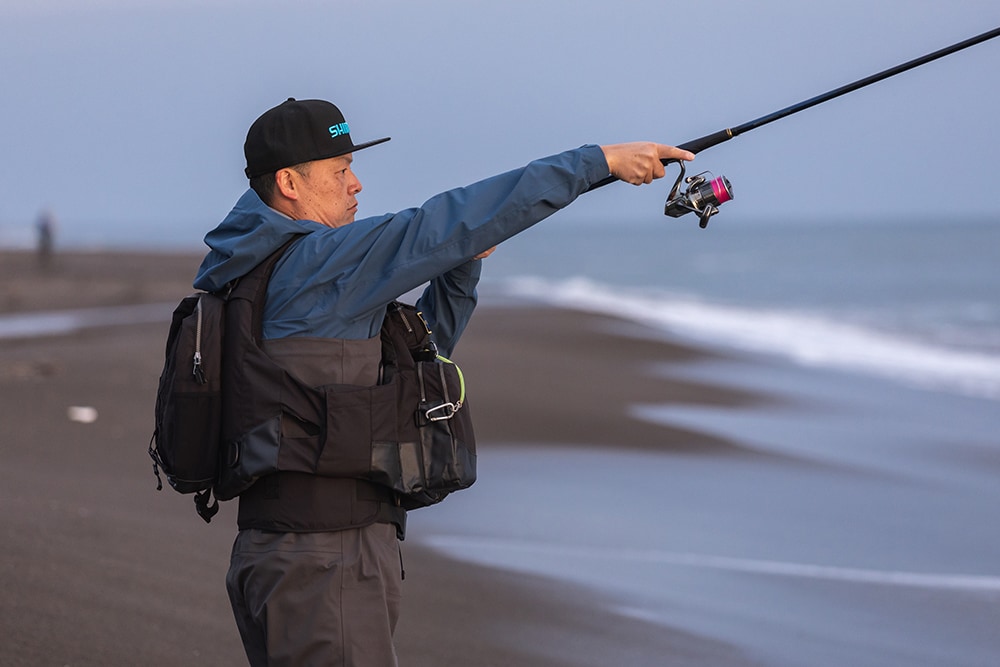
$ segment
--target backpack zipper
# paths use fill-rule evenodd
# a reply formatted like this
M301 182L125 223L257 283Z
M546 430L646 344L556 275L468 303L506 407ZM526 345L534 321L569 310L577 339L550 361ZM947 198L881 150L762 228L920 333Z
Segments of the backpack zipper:
M201 345L202 329L202 298L199 297L196 308L195 348L193 359L193 367L192 374L195 380L199 384L204 384L207 382L202 365Z
M403 310L402 306L398 304L394 304L397 313L407 329L408 333L414 333L414 330L411 325Z

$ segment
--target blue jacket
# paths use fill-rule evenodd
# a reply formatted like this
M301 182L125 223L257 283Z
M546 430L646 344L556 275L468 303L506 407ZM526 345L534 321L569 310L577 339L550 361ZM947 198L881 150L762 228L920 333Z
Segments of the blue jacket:
M335 229L312 221L291 219L266 206L252 189L244 194L224 221L204 238L211 250L203 261L193 286L211 292L244 275L295 234L307 234L289 248L276 266L268 287L263 334L265 339L299 336L356 339L371 338L379 333L387 303L429 281L417 305L426 315L442 354L449 355L473 312L481 266L471 258L564 208L596 182L608 176L608 167L600 147L590 145L528 163L525 167L437 195L418 208L359 220Z

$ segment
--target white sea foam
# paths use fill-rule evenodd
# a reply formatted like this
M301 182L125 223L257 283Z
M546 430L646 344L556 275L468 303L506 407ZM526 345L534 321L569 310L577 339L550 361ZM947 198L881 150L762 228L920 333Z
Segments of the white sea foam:
M817 579L865 585L900 586L962 592L985 593L1000 593L1000 576L880 570L689 553L673 552L656 549L637 549L618 546L607 548L579 545L565 545L523 540L474 537L454 535L432 535L422 540L432 547L471 560L489 565L496 564L509 565L512 555L537 562L572 559L626 563L648 563L663 565L706 568L772 576Z
M992 399L1000 399L1000 356L984 352L953 349L808 312L774 309L755 309L715 304L687 297L635 289L614 288L585 278L550 280L520 276L509 281L508 288L512 294L547 303L614 315L715 344L762 353L778 355L803 365L863 372L906 382L910 384Z

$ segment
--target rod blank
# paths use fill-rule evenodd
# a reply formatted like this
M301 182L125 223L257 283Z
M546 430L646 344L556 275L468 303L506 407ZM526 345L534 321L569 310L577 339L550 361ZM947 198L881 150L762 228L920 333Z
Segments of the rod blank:
M853 82L734 127L725 129L678 145L679 148L696 153L729 140L744 133L846 94L975 45L1000 36L1000 27L989 31ZM616 176L610 176L594 184L589 190L593 190L618 180ZM674 160L666 159L662 161L665 166Z

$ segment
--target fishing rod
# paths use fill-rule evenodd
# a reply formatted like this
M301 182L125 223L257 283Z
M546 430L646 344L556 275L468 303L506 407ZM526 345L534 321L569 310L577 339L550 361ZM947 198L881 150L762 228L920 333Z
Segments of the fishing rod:
M682 149L695 153L725 142L744 133L854 91L975 45L1000 36L1000 27L864 78L734 127L724 129L678 145ZM723 175L708 181L708 171L685 179L685 162L674 159L665 159L661 161L665 165L678 161L680 167L680 173L670 191L665 206L665 215L676 218L689 213L696 213L700 219L700 228L706 228L710 217L717 213L720 205L733 198L731 185ZM619 180L616 176L610 176L592 185L589 191ZM680 191L682 180L688 184L687 190Z

